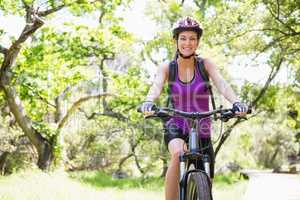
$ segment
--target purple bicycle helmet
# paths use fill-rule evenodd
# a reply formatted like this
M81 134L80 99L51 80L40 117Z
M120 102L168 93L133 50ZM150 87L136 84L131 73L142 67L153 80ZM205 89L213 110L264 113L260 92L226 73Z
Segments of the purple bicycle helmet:
M189 17L186 17L186 18L178 20L178 21L173 29L173 37L174 39L178 39L179 32L180 33L184 31L193 31L197 33L198 39L202 36L203 31L199 23L195 20Z

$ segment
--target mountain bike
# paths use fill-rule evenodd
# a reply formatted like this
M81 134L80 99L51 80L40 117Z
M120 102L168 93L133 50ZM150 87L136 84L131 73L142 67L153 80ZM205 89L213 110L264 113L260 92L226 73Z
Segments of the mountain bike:
M198 132L197 128L198 120L200 120L214 116L214 118L225 122L232 118L237 117L232 109L222 109L222 106L218 109L206 112L186 112L170 108L164 107L156 107L156 105L153 109L153 114L146 117L147 118L152 118L156 117L165 120L171 117L176 116L180 116L186 118L192 122L192 125L189 134L189 141L187 145L187 151L182 152L179 157L180 167L179 196L179 200L212 200L212 184L210 178L210 160L209 155L203 153L205 148L208 148L202 146L201 142L198 137ZM247 113L251 113L250 109ZM138 109L139 113L142 110Z

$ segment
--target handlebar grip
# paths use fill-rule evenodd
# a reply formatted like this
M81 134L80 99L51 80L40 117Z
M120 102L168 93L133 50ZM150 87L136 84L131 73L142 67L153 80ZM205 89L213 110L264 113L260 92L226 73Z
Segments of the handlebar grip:
M159 108L155 105L153 105L151 109L151 111L157 111L158 109ZM142 108L141 110L142 106L141 105L137 107L137 112L142 113Z

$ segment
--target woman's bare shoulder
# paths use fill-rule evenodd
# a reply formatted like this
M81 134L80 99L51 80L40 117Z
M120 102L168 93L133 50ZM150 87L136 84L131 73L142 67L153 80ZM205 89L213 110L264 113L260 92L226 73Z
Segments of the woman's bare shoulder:
M212 61L213 60L207 57L203 57L202 60L203 58L204 65L206 70L209 71L212 69L216 69L216 64Z
M165 73L167 75L168 75L169 67L169 61L168 63L167 61L162 63L158 66L158 70L161 74L162 72Z

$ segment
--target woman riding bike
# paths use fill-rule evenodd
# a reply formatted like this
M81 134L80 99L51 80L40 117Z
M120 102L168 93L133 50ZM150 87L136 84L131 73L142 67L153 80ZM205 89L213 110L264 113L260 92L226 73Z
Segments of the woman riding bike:
M242 116L246 115L247 106L241 102L227 82L223 79L216 66L209 58L199 58L195 53L199 45L203 30L198 22L189 17L187 17L177 22L173 30L173 37L176 48L176 55L174 61L163 65L159 67L154 81L145 100L141 106L141 110L146 116L152 114L152 109L155 105L154 102L160 95L164 85L169 82L169 75L170 69L169 65L173 62L176 68L174 81L169 86L169 94L171 99L172 107L178 110L189 112L201 112L209 110L209 93L206 87L206 84L197 66L199 62L203 62L204 67L207 72L208 76L221 94L233 105L233 109L237 115ZM191 125L188 120L181 117L172 117L164 123L165 130L164 137L165 143L171 155L171 158L166 175L165 186L165 200L171 200L178 199L179 169L179 155L186 147L186 143L188 140L188 135ZM205 151L210 157L211 163L210 170L212 179L214 174L214 153L211 141L211 123L210 119L198 120L198 134L202 144L208 147Z

